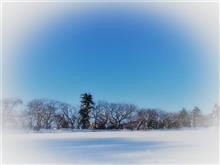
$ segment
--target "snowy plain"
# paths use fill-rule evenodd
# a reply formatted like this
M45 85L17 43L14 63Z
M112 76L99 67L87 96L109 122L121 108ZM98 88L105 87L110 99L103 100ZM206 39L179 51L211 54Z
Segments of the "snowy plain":
M218 138L218 129L214 128L210 129L196 129L174 130L133 131L87 131L83 132L75 131L62 131L34 133L12 133L4 134L3 139L3 163L18 163L22 164L24 163L28 164L35 163L55 163L64 164L68 163L73 164L148 164L161 163L165 164L172 163L191 163L219 163Z

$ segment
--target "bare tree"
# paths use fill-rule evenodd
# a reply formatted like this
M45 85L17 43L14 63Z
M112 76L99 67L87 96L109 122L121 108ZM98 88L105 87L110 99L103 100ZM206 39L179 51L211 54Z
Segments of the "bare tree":
M142 109L138 111L137 114L137 118L136 116L137 120L136 130L137 128L137 130L142 129L147 129L147 126L148 114L146 109Z
M123 124L125 124L129 118L136 108L134 105L130 104L124 104L110 103L109 106L109 115L110 115L109 117L111 125L111 127L117 129L121 129L123 128Z
M110 109L109 103L108 103L104 101L99 101L94 107L91 111L91 119L92 127L96 129L105 129L109 127L110 125L110 120L109 115L110 117L109 112L110 112L109 107Z
M57 102L53 100L43 99L35 99L28 103L27 108L28 106L27 113L29 117L29 126L34 128L36 130L40 130L40 128L47 128L45 129L51 128L51 124L54 120L55 113L57 109Z
M211 114L202 115L201 110L196 106L190 114L185 108L178 112L167 112L156 109L138 109L135 105L131 104L110 103L102 101L100 101L96 104L93 103L91 94L82 94L81 107L75 107L69 104L47 99L36 99L29 102L28 103L25 110L23 106L21 108L18 106L23 105L22 99L15 98L5 99L1 101L3 109L2 108L3 122L4 126L23 126L25 128L29 128L39 130L42 128L48 129L53 128L72 128L70 129L81 128L106 129L135 129L139 130L154 129L191 127L191 125L195 127L207 127L213 124L218 124L220 111L218 106L216 104Z
M105 111L106 110L102 108L104 108L104 104L100 102L99 103L95 105L93 109L91 110L90 114L91 118L92 128L98 129L99 127L99 118L101 117L101 113Z
M148 111L148 123L147 121L148 125L147 123L148 129L157 129L158 125L158 115L157 110L153 109L148 109L147 113Z
M13 127L13 128L18 126L19 125L21 121L20 120L21 116L19 112L15 110L19 107L18 106L23 104L23 101L21 99L17 98L6 98L8 99L3 99L1 102L3 110L2 108L2 115L1 113L3 121L2 124L3 122L3 127L10 128L8 127Z
M60 108L62 115L63 113L64 120L68 122L69 127L73 129L76 128L77 128L78 124L78 119L79 115L77 109L77 108L65 103L61 103L59 107L59 110Z
M158 119L159 121L157 110L153 109L142 109L138 111L137 116L137 130L142 129L156 129L158 126Z
M65 118L63 114L55 114L54 117L53 122L57 125L55 126L57 129L64 128L69 128L69 124L67 120Z
M137 123L138 125L137 117L138 109L135 105L133 108L133 111L129 116L126 121L123 125L123 128L133 130L137 128Z
M163 126L160 128L167 128L165 129L174 128L180 128L180 123L178 119L179 115L178 113L172 112L166 112L163 116L163 117L160 121L160 126Z

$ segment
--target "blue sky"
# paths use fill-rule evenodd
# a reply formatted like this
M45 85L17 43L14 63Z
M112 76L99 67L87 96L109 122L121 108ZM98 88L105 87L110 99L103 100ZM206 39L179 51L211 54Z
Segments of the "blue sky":
M77 18L72 14L64 15L48 23L45 27L41 28L29 38L28 42L23 43L23 47L17 53L23 54L25 57L13 62L14 69L18 74L14 74L12 79L15 83L10 87L17 90L16 96L28 100L35 98L47 97L53 99L64 101L75 105L79 104L79 95L84 92L89 92L94 95L95 101L100 100L105 100L114 102L133 103L141 107L155 107L170 111L177 111L184 107L191 108L196 105L201 107L205 111L212 107L217 102L217 82L218 78L215 70L217 66L216 60L211 60L207 63L206 54L183 24L179 24L170 18L165 18L158 14L147 12L143 13L130 8L116 9L112 7L107 7L103 9L97 8L89 10Z

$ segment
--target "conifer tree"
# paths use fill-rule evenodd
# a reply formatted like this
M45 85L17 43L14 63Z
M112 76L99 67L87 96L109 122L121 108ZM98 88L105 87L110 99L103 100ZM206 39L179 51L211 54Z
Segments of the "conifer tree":
M192 111L192 126L194 127L198 127L201 123L200 124L201 120L201 111L198 107L194 107L194 109Z
M180 123L180 126L183 127L190 127L190 116L185 108L183 108L179 113L178 119Z
M81 94L81 104L79 114L80 114L79 121L79 128L84 129L88 129L90 125L90 118L89 114L91 109L94 108L94 103L92 97L92 95L88 93L83 93L85 94Z

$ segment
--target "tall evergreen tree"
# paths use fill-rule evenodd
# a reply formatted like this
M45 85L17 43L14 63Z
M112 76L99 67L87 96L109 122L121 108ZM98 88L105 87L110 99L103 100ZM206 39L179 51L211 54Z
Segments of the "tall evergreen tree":
M194 107L194 109L192 111L192 126L194 127L198 127L201 123L200 124L201 120L201 111L198 107Z
M211 117L212 121L215 126L219 126L220 111L220 106L216 104L213 109L212 114L211 112Z
M92 97L92 95L88 93L84 93L82 94L81 95L81 104L79 114L80 114L79 121L79 126L81 129L85 129L89 128L90 124L90 118L89 114L91 109L94 108L94 103Z
M183 127L190 127L191 123L190 125L190 116L185 108L183 108L179 113L178 119L180 123L180 126Z

